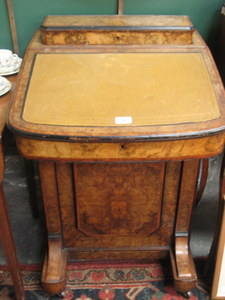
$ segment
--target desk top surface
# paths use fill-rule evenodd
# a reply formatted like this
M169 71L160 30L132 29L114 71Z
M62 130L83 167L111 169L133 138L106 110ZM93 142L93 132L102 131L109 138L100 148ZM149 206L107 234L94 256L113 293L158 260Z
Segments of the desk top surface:
M27 51L19 77L9 115L8 123L10 128L16 133L24 136L58 140L90 140L94 141L124 139L147 140L178 139L198 137L224 132L225 127L225 107L223 87L209 50L196 32L194 32L192 45L102 45L92 46L88 45L78 46L48 46L41 43L41 34L37 31Z
M144 126L176 124L191 122L203 122L218 118L220 114L215 93L201 53L94 53L72 54L56 54L37 54L35 60L29 85L27 90L22 117L24 121L37 124L61 126Z

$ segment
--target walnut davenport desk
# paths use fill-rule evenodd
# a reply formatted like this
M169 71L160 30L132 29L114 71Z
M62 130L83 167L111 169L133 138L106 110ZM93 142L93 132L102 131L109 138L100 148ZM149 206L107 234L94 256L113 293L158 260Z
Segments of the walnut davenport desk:
M48 250L43 267L42 282L44 289L51 294L60 293L65 288L67 259L160 259L170 256L172 266L175 288L181 291L188 291L194 287L197 277L189 243L190 222L195 198L200 160L220 154L224 149L225 111L224 91L215 64L207 47L187 17L159 16L50 16L45 19L40 31L36 32L26 52L9 113L8 124L15 136L18 149L26 159L38 160L48 234Z

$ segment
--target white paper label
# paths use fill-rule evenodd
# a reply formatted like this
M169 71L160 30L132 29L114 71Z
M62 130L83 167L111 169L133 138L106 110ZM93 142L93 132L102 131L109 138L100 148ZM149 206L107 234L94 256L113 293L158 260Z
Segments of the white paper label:
M121 125L124 124L132 124L132 118L131 116L127 116L121 117L123 116L119 117L120 116L116 117L115 118L115 124Z

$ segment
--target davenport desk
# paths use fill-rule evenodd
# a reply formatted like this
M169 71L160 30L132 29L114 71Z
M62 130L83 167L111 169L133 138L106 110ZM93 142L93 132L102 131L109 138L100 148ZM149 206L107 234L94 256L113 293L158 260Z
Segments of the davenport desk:
M187 17L157 16L49 16L44 21L41 30L36 32L27 50L9 114L8 125L14 133L19 151L26 159L38 160L48 234L48 250L43 267L42 282L44 289L51 294L59 293L65 288L67 259L160 259L170 256L176 290L187 291L194 287L197 277L189 245L191 216L195 198L200 160L220 154L224 149L225 105L223 87L209 50Z

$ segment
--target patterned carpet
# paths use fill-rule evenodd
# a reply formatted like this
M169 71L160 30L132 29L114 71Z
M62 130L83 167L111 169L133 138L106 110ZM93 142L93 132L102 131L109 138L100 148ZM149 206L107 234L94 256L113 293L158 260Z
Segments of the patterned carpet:
M42 290L40 284L41 273L40 266L22 266L22 271L27 300L56 300L60 299L69 300L155 300L180 300L184 299L183 295L178 294L173 288L170 274L171 274L169 266L165 263L150 263L146 262L131 262L127 263L121 262L97 262L69 264L68 268L67 290L62 295L50 296L46 295ZM13 294L13 289L11 285L10 275L2 265L0 272L0 300L14 299ZM194 300L198 299L202 300L206 299L210 299L209 295L200 289L196 288L192 290L189 300Z

